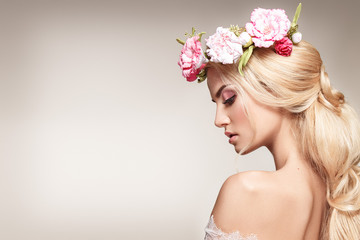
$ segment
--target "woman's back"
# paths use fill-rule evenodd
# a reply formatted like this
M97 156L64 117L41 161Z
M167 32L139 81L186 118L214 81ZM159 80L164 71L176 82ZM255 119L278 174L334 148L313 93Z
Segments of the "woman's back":
M201 38L204 32L188 34L186 42L179 40L184 46L178 63L188 81L202 81L206 79L212 101L216 104L215 125L223 130L237 153L245 155L263 146L267 148L273 156L277 172L250 171L234 175L226 180L220 192L212 213L214 222L224 233L238 232L245 235L256 233L260 239L322 239L331 240L360 239L360 124L357 113L347 102L343 94L331 86L329 78L319 52L310 43L301 40L302 36L298 29L297 21L300 15L301 5L300 3L291 23L283 9L269 9L257 8L251 13L250 22L246 23L244 28L232 25L228 28L218 27L215 33L206 40L206 53L201 50ZM212 239L230 239L214 237Z
M204 239L222 239L215 237L214 232L211 237L211 232L215 228L223 233L231 233L238 232L237 238L228 238L229 234L225 239L256 239L252 234L256 234L257 238L262 240L283 239L301 240L304 239L318 239L321 228L322 219L325 212L326 200L325 195L326 187L319 177L310 170L302 167L292 169L290 168L280 170L275 172L253 171L244 172L233 175L226 180L221 189L212 213L213 219L211 219L206 229L207 235ZM211 226L211 220L216 225Z

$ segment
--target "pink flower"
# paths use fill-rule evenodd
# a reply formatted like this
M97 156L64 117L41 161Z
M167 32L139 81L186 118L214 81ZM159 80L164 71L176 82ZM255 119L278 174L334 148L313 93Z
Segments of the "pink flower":
M246 30L252 37L252 39L256 47L264 47L266 48L271 46L275 41L280 40L286 36L288 31L290 28L291 24L288 18L283 9L267 9L257 8L252 12L251 17L251 21L245 25Z
M290 55L292 51L293 44L291 40L289 38L285 37L284 38L278 41L275 41L275 52L280 55L285 56L290 56Z
M218 27L215 34L206 39L206 44L209 48L207 51L207 55L211 58L210 61L215 62L220 62L224 64L231 64L236 62L243 53L242 44L242 39L238 37L232 32L228 28Z
M204 68L206 60L207 60L204 55L201 48L201 43L199 40L199 36L193 36L195 37L188 38L185 44L184 45L180 55L180 59L178 62L178 64L182 70L182 75L190 82L195 81L197 78L197 74Z

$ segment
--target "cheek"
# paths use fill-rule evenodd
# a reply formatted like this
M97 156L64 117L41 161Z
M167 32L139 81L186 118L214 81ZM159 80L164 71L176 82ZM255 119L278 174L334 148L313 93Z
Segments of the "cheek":
M261 115L260 117L258 114L256 125L259 132L263 138L272 138L279 130L281 126L282 119L281 115L276 113L276 112L265 109L266 110L262 110Z
M234 110L233 115L233 120L231 130L232 130L238 134L238 139L235 145L235 152L240 153L242 149L246 147L251 143L254 136L254 132L251 127L250 122L247 117L245 113L245 110L241 103ZM241 154L246 154L250 152L248 150L253 151L249 149L243 153Z
M237 131L235 130L240 130L242 131L238 133L240 134L245 134L245 131L249 131L251 130L250 123L245 113L245 111L244 106L240 103L234 103L236 104L232 112L232 119L234 126L236 129L233 130Z

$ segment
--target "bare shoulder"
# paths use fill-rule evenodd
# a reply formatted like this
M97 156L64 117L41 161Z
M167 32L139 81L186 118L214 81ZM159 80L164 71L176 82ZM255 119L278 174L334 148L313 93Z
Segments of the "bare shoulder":
M284 180L273 172L257 171L247 171L235 174L227 178L221 188L212 213L216 225L225 232L231 232L238 231L243 234L257 233L265 239L273 239L268 236L280 239L284 239L291 234L294 240L293 233L297 232L305 231L306 225L311 212L312 198L306 191L300 190L295 186L288 182L284 182Z

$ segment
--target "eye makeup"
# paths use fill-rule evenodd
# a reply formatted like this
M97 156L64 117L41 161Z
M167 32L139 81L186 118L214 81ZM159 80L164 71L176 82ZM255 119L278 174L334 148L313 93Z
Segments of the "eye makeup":
M224 99L223 104L229 104L231 105L235 100L236 94L234 90L230 89L226 89L226 90L224 89L222 93L222 98Z

